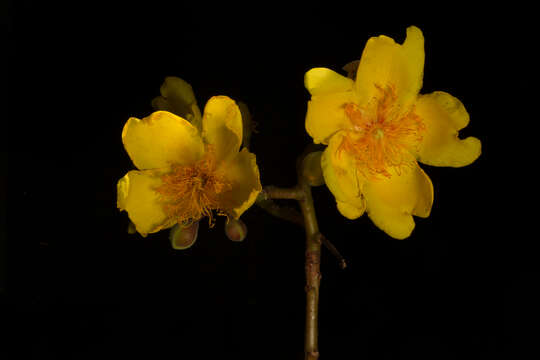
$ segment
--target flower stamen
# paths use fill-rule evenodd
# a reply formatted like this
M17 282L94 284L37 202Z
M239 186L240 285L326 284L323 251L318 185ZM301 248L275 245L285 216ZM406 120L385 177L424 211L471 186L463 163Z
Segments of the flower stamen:
M179 223L186 225L198 220L208 215L210 227L214 225L213 211L216 210L218 215L225 215L224 209L219 209L219 196L224 192L231 189L232 185L217 171L215 155L211 148L207 148L205 154L200 160L193 164L187 165L179 165L175 164L171 166L171 171L165 174L161 177L162 183L156 190L160 195L165 213Z
M379 94L374 100L376 104L370 103L367 107L363 108L353 103L346 103L344 110L352 125L347 131L337 151L345 151L353 156L362 174L367 177L375 178L379 175L391 178L390 168L394 169L399 174L404 168L411 167L410 154L418 145L422 138L422 133L425 127L419 116L414 113L414 107L404 114L400 112L395 88L392 84L384 88L376 84Z

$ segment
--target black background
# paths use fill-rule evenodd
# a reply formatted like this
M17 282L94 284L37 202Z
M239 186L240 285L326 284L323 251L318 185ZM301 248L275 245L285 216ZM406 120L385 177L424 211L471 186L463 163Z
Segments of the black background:
M407 25L418 25L425 35L426 59L423 93L442 89L461 99L471 115L471 124L461 133L482 139L483 154L473 165L460 169L423 166L435 186L435 201L430 218L416 220L416 229L407 241L395 241L376 228L366 216L351 222L338 214L333 197L325 187L313 189L321 231L334 243L349 263L343 271L327 251L323 253L320 304L320 359L459 359L465 354L478 358L527 354L536 336L527 329L537 314L535 293L538 271L532 237L523 231L531 225L519 203L534 170L523 166L511 151L527 149L523 110L531 77L524 75L532 62L526 9L492 8L480 10L456 3L417 9L330 2L296 7L291 4L177 3L172 7L156 2L97 5L93 2L55 3L19 0L4 7L3 27L7 30L8 88L8 121L3 131L3 206L2 285L2 324L8 331L0 351L2 358L58 358L91 359L113 356L121 359L139 355L154 359L266 358L303 359L304 314L304 233L299 227L277 220L255 206L242 216L250 231L244 243L233 243L224 237L222 217L212 230L203 221L197 243L187 251L172 250L165 231L144 238L127 234L127 216L116 209L116 181L133 168L119 137L129 116L145 117L165 75L180 76L193 85L201 110L210 96L222 94L247 103L258 126L252 140L263 185L294 186L296 157L310 141L303 123L309 95L303 86L303 74L314 66L336 69L359 57L367 38L384 33L402 43Z

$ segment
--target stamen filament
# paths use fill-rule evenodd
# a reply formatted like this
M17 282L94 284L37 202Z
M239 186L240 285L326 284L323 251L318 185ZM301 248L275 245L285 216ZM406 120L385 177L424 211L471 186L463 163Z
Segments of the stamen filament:
M205 155L196 163L188 165L171 165L171 171L161 177L162 183L156 190L160 195L163 205L164 210L168 216L174 219L181 224L185 224L197 221L203 217L208 217L210 226L213 226L214 222L213 211L216 210L218 215L222 215L226 213L220 207L219 195L231 188L231 184L217 171L215 155L211 148L207 148Z
M399 173L405 168L411 166L409 153L416 148L422 138L421 134L425 127L420 118L414 112L414 107L404 114L400 111L395 87L391 84L384 88L376 84L380 96L375 98L376 104L362 108L352 102L345 105L345 112L353 126L348 130L337 151L345 151L353 156L357 163L360 172L369 177L376 177L380 175L391 177L390 167Z

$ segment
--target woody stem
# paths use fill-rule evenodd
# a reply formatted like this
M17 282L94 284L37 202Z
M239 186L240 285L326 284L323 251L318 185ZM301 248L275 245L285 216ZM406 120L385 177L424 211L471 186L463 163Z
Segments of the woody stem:
M303 191L299 187L289 188L282 188L275 186L270 185L264 187L262 194L262 199L289 199L298 200L302 199L304 195Z
M321 244L325 245L339 260L342 268L346 266L345 262L337 250L319 231L318 224L315 212L311 188L308 179L304 177L302 156L299 160L297 169L298 175L298 186L291 188L281 188L273 186L266 186L257 200L258 205L273 215L301 225L302 219L293 212L287 212L272 203L272 199L290 199L297 200L300 206L306 235L305 270L306 278L306 284L305 288L306 298L305 339L304 344L305 360L315 360L319 359L318 344L318 314L319 292L321 275L320 270ZM307 150L304 155L308 154Z
M298 187L290 188L279 188L272 186L266 186L262 191L257 199L255 204L257 205L270 214L278 218L288 221L305 228L304 215L294 208L285 206L278 205L273 199L294 199L299 201L305 197L302 192ZM318 233L318 241L321 242L339 262L339 266L344 270L347 266L346 261L331 241L322 234Z
M306 294L306 308L305 327L304 348L305 360L316 360L319 358L318 343L318 313L319 291L321 275L320 268L322 236L320 234L314 206L309 176L309 168L308 161L304 161L312 151L318 151L312 145L308 145L301 156L297 159L298 188L303 194L302 198L298 200L304 220L304 225L306 236L305 268L306 282L305 290Z
M298 200L300 205L304 220L306 235L305 269L306 277L306 302L305 337L304 349L305 351L305 360L315 360L319 358L318 345L318 309L320 280L321 276L320 271L321 244L319 231L312 196L311 187L303 177L299 175L299 183L298 188L303 192L303 197ZM300 170L299 174L303 174Z

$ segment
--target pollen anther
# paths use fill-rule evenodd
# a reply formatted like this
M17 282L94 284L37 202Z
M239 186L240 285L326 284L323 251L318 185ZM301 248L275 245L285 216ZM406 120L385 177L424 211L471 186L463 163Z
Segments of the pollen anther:
M339 151L345 151L354 157L358 167L365 176L373 178L378 175L391 176L390 167L399 173L406 167L410 166L410 153L418 144L422 138L424 126L419 116L414 113L414 107L405 113L400 112L395 86L390 85L385 88L377 85L379 91L378 96L374 99L375 103L362 108L353 103L346 103L344 110L352 125L347 131L339 147Z
M183 224L187 224L200 219L205 216L209 217L210 227L214 224L213 211L216 210L218 215L224 215L223 209L219 209L219 195L230 189L231 185L217 169L215 155L211 148L208 148L205 154L200 160L193 164L187 165L171 165L171 171L165 174L161 177L162 183L155 191L162 197L164 212L178 223Z

